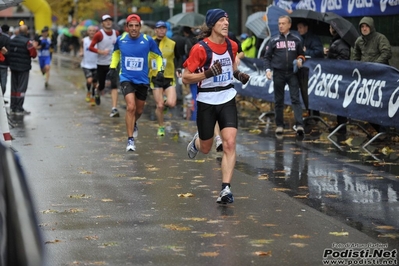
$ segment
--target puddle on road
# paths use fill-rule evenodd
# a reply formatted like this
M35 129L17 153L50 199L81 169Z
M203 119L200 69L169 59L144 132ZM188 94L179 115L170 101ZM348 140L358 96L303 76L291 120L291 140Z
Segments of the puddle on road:
M399 187L399 140L394 136L387 140L368 146L368 152L361 148L366 139L354 136L342 137L333 144L327 137L328 133L314 134L316 137L308 135L301 141L297 141L294 134L289 133L285 134L283 140L279 140L273 135L274 127L265 125L255 125L260 123L241 118L243 130L250 132L255 132L254 127L259 128L259 133L250 135L243 143L256 143L248 148L258 150L260 138L267 138L271 146L260 147L270 152L263 154L265 167L254 168L253 163L238 162L236 166L237 170L253 175L267 174L270 182L290 196L319 211L335 218L383 243L388 243L390 248L399 247Z

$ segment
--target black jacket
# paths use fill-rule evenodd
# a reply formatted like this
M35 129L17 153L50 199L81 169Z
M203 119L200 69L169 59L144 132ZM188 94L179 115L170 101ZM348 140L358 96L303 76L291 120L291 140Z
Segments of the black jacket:
M288 33L287 36L280 34L271 38L265 48L265 53L264 57L266 69L293 72L293 60L300 58L305 62L305 57L302 45L302 41L299 36L297 36L291 33Z
M331 42L327 55L328 60L329 59L348 60L350 59L350 45L343 40L337 33L332 39Z
M10 40L9 48L9 66L11 70L18 71L29 71L31 68L31 57L30 53L28 49L28 44L31 40L26 36L19 34L14 38Z
M10 38L9 36L4 34L5 33L0 33L0 50L3 46L4 47L8 50L9 50L9 46ZM0 67L3 68L7 68L9 64L8 59L8 54L6 54L4 55L5 59L4 61L0 61Z

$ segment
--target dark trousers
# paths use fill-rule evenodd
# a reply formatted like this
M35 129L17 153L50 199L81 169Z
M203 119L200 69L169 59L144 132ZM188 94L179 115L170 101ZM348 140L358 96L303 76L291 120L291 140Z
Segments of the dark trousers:
M20 72L21 71L13 71L12 69L11 74L11 102L10 107L12 111L22 111L24 110L23 105L26 91L27 91L28 84L29 78L29 70Z
M7 78L8 72L8 68L6 67L0 67L0 83L3 95L3 97L4 97L6 90Z
M275 116L276 126L284 126L284 119L283 115L284 109L284 105L285 85L288 83L291 102L294 113L294 116L296 125L300 125L303 126L302 109L300 98L300 93L298 80L297 75L291 72L279 71L274 71L273 75L274 89L275 111Z

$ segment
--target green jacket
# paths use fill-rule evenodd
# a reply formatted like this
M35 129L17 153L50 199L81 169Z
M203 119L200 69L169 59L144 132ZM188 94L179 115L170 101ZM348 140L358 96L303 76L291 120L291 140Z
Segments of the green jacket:
M355 43L353 57L354 60L358 61L369 62L373 62L385 64L389 65L389 60L392 56L391 46L389 41L386 36L380 33L376 32L373 19L370 17L363 17L359 23L359 30L361 33L361 24L367 24L370 28L370 34L364 35L359 36Z
M241 46L242 50L247 58L256 58L257 54L256 41L256 37L254 36L252 36L245 39L245 40L241 42Z

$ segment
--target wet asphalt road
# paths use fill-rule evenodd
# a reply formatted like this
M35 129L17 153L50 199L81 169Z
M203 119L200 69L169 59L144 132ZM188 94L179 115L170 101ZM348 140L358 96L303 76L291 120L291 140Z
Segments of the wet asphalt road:
M399 247L398 194L397 141L372 146L372 156L361 148L362 137L342 137L339 148L328 140L325 127L317 127L302 140L297 140L288 126L283 140L275 139L273 123L263 123L258 120L258 113L246 107L240 110L240 124L237 149L237 163L232 185L236 203L226 206L218 206L215 202L220 189L220 155L214 151L207 155L199 154L194 161L187 158L186 147L196 129L194 122L183 120L178 109L168 112L166 137L156 137L157 123L152 120L154 106L150 96L145 112L139 123L139 134L136 153L125 153L126 139L123 108L121 118L109 118L110 96L103 96L101 106L90 107L84 100L85 96L83 74L80 69L53 65L49 89L44 89L44 80L35 61L25 102L25 108L33 113L29 116L12 118L16 126L10 130L15 139L12 144L21 160L29 182L34 199L46 252L46 265L322 265L323 250L337 243L388 243L388 250ZM392 151L388 156L381 151L387 144ZM193 197L177 197L190 192Z

